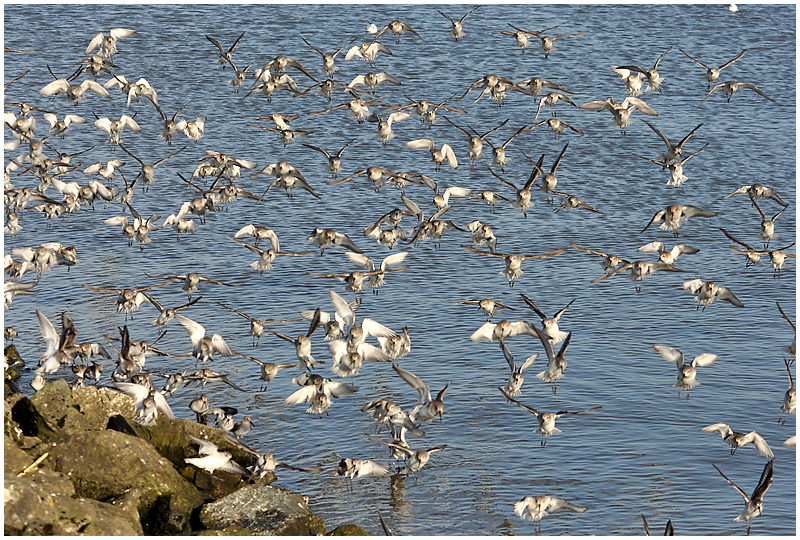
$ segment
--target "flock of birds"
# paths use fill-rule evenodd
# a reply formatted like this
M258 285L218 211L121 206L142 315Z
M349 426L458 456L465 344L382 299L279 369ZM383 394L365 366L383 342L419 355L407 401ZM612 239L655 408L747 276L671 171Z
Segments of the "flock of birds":
M431 127L442 115L453 137L467 136L468 147L427 137L403 142L409 149L428 150L436 170L459 167L459 157L468 156L471 170L490 158L497 191L478 191L460 186L443 187L429 175L370 166L341 178L344 154L355 138L337 150L301 143L305 147L324 156L331 187L365 175L375 192L388 185L400 188L402 206L386 211L363 234L391 251L395 245L417 248L429 239L436 248L447 230L459 231L472 241L464 247L464 266L483 262L478 256L503 259L502 273L511 288L524 277L522 262L564 255L567 246L543 253L521 254L505 250L489 224L476 220L462 225L444 217L453 206L482 199L493 213L506 205L526 217L537 189L555 211L582 209L605 216L602 210L558 189L557 169L568 154L569 141L551 166L522 154L532 168L527 181L520 186L503 176L510 144L540 126L547 126L558 141L585 133L557 116L559 108L610 112L615 126L625 135L635 112L654 117L659 114L641 98L649 91L662 92L659 63L672 48L667 48L650 69L634 65L612 66L628 95L620 104L612 98L575 104L575 93L558 83L534 77L518 82L490 73L472 82L460 96L396 104L386 101L396 90L375 96L387 86L400 87L403 79L374 67L392 49L377 39L390 36L398 48L411 40L426 41L408 23L395 20L380 28L368 28L374 37L358 45L355 38L329 54L304 41L323 61L317 77L296 59L278 55L258 69L235 53L246 32L229 43L220 36L206 35L209 55L232 75L233 92L271 101L280 91L311 102L319 94L330 106L305 113L311 118L346 110L360 125L366 121L377 125L376 137L386 149L398 135L391 128L415 116ZM297 390L283 400L288 405L306 404L306 413L322 417L334 406L334 400L357 392L353 382L366 362L391 362L395 373L419 395L410 409L376 396L361 408L392 438L368 437L388 447L400 473L416 478L435 452L447 450L447 443L428 446L406 438L425 436L421 426L443 416L449 383L436 393L417 375L399 365L412 349L408 328L397 331L357 313L370 289L376 296L394 272L415 271L407 250L374 261L345 233L320 225L312 229L306 241L316 249L283 250L276 230L254 222L224 235L259 257L249 267L262 274L292 258L343 250L350 262L363 270L307 273L313 277L341 281L352 302L330 289L331 310L311 306L299 319L258 319L231 306L233 298L216 302L221 309L248 320L254 347L267 335L293 344L297 362L269 363L232 348L223 337L190 318L199 287L229 287L233 284L192 272L149 276L155 283L137 288L84 285L88 290L116 295L115 310L127 318L147 303L159 312L152 324L161 329L175 319L191 341L190 355L167 352L156 347L158 341L134 340L126 325L119 326L119 336L92 336L96 341L78 342L76 326L64 312L60 332L42 311L35 311L46 348L30 385L38 391L54 376L66 372L73 389L110 380L115 388L135 398L136 421L152 426L160 413L174 419L168 400L182 385L220 383L245 391L227 375L206 367L217 356L240 356L259 365L262 390L283 370L294 370ZM71 75L59 77L47 66L54 80L38 90L38 102L6 103L5 124L8 133L4 179L5 233L13 240L32 210L46 217L48 230L61 220L91 220L94 205L120 205L121 214L104 220L103 225L120 228L130 248L135 242L145 256L151 233L171 226L177 239L209 226L206 219L245 198L258 205L273 188L283 188L289 198L322 197L300 170L283 159L264 166L211 149L174 182L184 186L188 199L159 225L160 215L142 216L134 209L156 180L156 166L188 157L211 125L206 115L187 120L158 100L159 82L124 74L115 56L129 54L124 44L137 30L114 28L91 39ZM573 333L559 329L559 321L575 299L550 317L522 293L519 308L488 298L472 298L452 303L479 307L487 319L468 339L496 342L510 369L509 382L498 390L508 401L535 415L542 446L557 433L556 419L597 412L600 406L578 411L545 412L519 401L525 372L539 358L537 353L518 363L508 346L524 335L543 345L548 366L535 377L551 385L553 394L568 365L565 356ZM192 437L200 456L186 461L213 474L217 469L257 478L280 466L316 474L323 469L291 465L241 443L255 424L251 415L236 422L237 408L216 404L204 392L189 404L199 422L215 424L236 437L229 439L258 458L248 471L210 442ZM35 294L35 286L59 265L80 272L78 249L52 241L36 246L11 248L5 256L4 302L7 310L17 296ZM768 255L777 279L785 269L793 243L776 249L776 220L789 205L774 189L753 182L721 198L746 195L761 220L761 246L753 247L720 229L752 266ZM657 254L657 259L632 260L570 242L570 248L599 257L603 272L592 283L627 274L639 293L644 279L657 272L686 273L676 259L700 252L698 247L653 240L636 251ZM518 127L505 120L481 133L469 125L469 114L458 106L474 90L496 103L499 112L512 91L535 99L534 124ZM758 432L738 433L727 423L714 423L701 431L720 434L732 450L751 444L769 460L751 496L716 469L745 499L745 509L735 520L749 522L763 511L763 498L772 481L774 453ZM644 121L666 148L656 157L636 156L670 172L667 185L683 190L687 162L709 145L685 151L704 125L698 125L676 143L648 121ZM578 48L586 30L556 36L545 34L555 29L523 30L510 23L510 29L484 29L513 38L522 53L538 44L548 62L557 61L559 49ZM746 55L746 49L718 67L707 65L680 48L683 57L705 69L706 93L698 108L722 91L730 102L735 92L748 89L767 101L773 99L751 82L720 79L721 73ZM122 138L144 137L142 108L151 107L162 121L164 147L182 146L161 159L134 155ZM107 145L115 158L91 164L80 163L81 153L58 152L59 141L89 122L102 133L95 145ZM677 396L698 386L697 369L711 366L719 356L702 351L689 362L680 350L666 345L652 345L657 354L678 367ZM689 219L712 218L718 213L690 205L673 204L657 211L641 232L655 225L675 236ZM550 512L588 510L553 495L528 496L512 505L517 516L538 522ZM702 309L722 300L740 308L745 304L727 287L695 277L682 283ZM277 133L284 147L321 130L295 130L291 123L302 115L273 114L252 119L270 124L249 126ZM349 479L393 474L392 467L372 459L342 458L336 473ZM120 116L90 119L64 112L81 102L119 101ZM194 359L196 369L159 374L145 369L146 358L155 355ZM790 365L795 356L795 342L783 348L790 385L781 408L786 417L796 413L796 397ZM339 65L358 57L374 70L339 83ZM157 300L159 288L180 284L187 302L167 308ZM478 7L457 18L437 10L450 24L449 35L456 43L465 36L465 21ZM540 319L535 324L524 319L492 321L500 310L517 311L528 308ZM404 190L414 185L432 190L432 214ZM272 327L307 319L307 331L294 335ZM249 171L250 187L267 177L264 191L244 188ZM37 127L37 116L51 128L45 136ZM3 333L7 342L18 335L10 325ZM403 218L416 221L412 229L400 227ZM4 85L24 84L25 73ZM493 134L502 129L508 133L504 142ZM36 275L36 281L20 281L25 274ZM553 117L537 121L548 109ZM165 378L163 389L152 379ZM795 328L778 303L780 314ZM324 339L328 353L319 352ZM126 113L138 104L137 114Z

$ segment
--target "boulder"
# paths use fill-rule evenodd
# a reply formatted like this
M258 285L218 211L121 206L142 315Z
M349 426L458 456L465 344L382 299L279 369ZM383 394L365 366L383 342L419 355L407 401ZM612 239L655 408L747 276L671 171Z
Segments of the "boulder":
M4 371L4 380L14 381L18 381L21 376L20 370L24 367L24 362L21 358L15 346L12 344L5 347L4 352L5 360L7 367Z
M205 497L177 472L147 441L112 430L73 432L54 447L49 458L53 468L71 479L78 496L103 501L114 500L136 508L145 534L175 535L188 533L191 529L189 521L193 510L204 502Z
M95 535L142 535L143 531L138 519L138 513L103 502L75 497L75 491L71 481L52 471L40 470L21 478L11 474L6 474L4 480L5 495L4 516L4 535L74 535L78 534Z
M259 485L248 485L225 497L214 502L204 505L199 514L200 522L209 529L223 530L231 526L245 528L255 535L276 535L313 536L325 533L325 524L321 518L311 513L307 506L307 499L301 495L284 488Z
M133 398L111 388L90 386L72 392L72 397L79 410L84 416L91 429L98 430L106 429L110 417L117 415L121 415L127 418L132 418L135 413Z
M91 428L89 423L79 409L65 380L59 379L47 384L33 395L30 401L33 416L31 420L34 432L29 434L48 440L59 438L63 432L85 431ZM22 425L23 430L27 429Z

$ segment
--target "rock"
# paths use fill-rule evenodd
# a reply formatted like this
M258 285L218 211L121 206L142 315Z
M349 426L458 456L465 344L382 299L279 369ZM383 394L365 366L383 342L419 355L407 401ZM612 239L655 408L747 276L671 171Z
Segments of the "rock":
M79 410L83 414L91 429L98 430L106 429L110 417L117 415L121 415L127 418L131 418L135 415L134 401L131 397L110 388L90 386L73 392L72 397Z
M20 370L24 367L24 362L21 358L15 346L13 344L8 346L4 350L5 362L8 367L4 371L4 380L17 381L21 376Z
M82 431L89 430L91 426L79 409L65 380L59 379L45 385L42 389L36 392L30 400L33 416L32 421L34 425L32 434L44 439L58 439L62 432Z
M25 477L19 478L14 475L6 474L4 480L5 493L4 518L4 535L74 535L78 534L97 535L142 535L143 531L138 521L138 514L126 511L111 504L75 497L75 491L70 481L51 471L36 471Z
M54 469L68 476L72 481L78 496L104 501L109 500L125 501L136 507L145 535L171 535L188 533L191 529L189 521L193 510L204 502L205 497L186 481L147 441L111 430L97 431L74 432L53 448L50 458Z
M5 473L15 475L21 472L26 467L32 463L35 459L30 456L18 446L10 436L7 433L4 437L4 461Z
M342 525L325 534L327 536L374 536L374 534L366 532L363 528L357 525L351 524L345 524L347 525Z
M196 536L252 536L252 534L249 530L239 527L231 526L221 530L204 530L197 533Z
M201 523L209 529L224 529L231 526L246 528L254 535L275 535L312 536L325 533L325 525L323 519L311 513L303 496L284 488L258 485L248 485L228 496L203 506L199 515Z

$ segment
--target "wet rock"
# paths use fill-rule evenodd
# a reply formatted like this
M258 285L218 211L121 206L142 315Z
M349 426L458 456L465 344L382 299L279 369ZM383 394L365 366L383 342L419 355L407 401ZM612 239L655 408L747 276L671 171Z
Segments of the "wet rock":
M4 516L4 535L73 535L77 534L98 535L141 535L143 531L138 521L138 514L126 511L111 504L76 497L72 482L51 471L41 470L22 478L6 473L4 480L5 495Z
M91 426L79 409L65 380L59 379L47 384L30 399L30 404L32 411L33 434L43 439L58 439L63 432L83 431L88 430Z
M17 381L21 376L20 370L24 367L24 362L21 358L15 346L12 344L4 348L4 354L7 367L4 372L4 380Z
M189 521L193 509L201 505L206 498L187 481L147 442L141 439L110 430L73 433L53 448L51 458L54 469L68 476L72 481L78 496L104 501L113 500L134 499L145 534L155 534L170 535L188 533L191 529Z
M347 525L342 525L325 534L327 536L374 536L373 534L366 531L361 527L357 525L351 524L345 524Z
M252 536L252 534L249 530L239 527L231 526L221 530L204 530L197 533L196 536Z
M311 513L303 496L284 488L258 485L249 485L222 499L205 505L201 510L199 515L201 523L209 529L224 529L230 525L245 528L255 535L276 535L311 536L325 533L325 524L321 518Z

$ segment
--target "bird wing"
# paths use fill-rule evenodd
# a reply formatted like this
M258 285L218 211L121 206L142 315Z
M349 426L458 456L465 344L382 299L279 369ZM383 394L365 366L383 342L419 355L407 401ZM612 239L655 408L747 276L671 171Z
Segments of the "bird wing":
M380 337L392 337L397 336L397 333L385 326L370 318L364 318L362 321L361 326L365 334Z
M774 100L768 96L754 85L752 83L744 82L740 82L739 85L741 88L745 88L750 89L756 92L763 97L764 97L769 100L774 102Z
M333 241L334 244L340 245L358 254L362 254L363 253L346 234L336 232Z
M734 294L729 288L725 287L720 287L716 295L718 299L727 301L737 307L744 307L744 305Z
M496 323L486 322L468 338L472 341L488 340L493 341L493 336L494 330L496 326Z
M60 336L57 333L51 322L38 310L36 310L42 336L48 348L42 357L48 358L53 355L54 355L58 348Z
M729 434L734 432L733 431L728 423L717 423L701 428L702 432L711 433L718 432L724 440Z
M347 302L339 294L332 290L329 290L329 297L334 308L337 319L341 319L344 324L348 327L354 326L355 320L355 312Z
M394 369L402 379L419 392L420 398L419 403L428 403L432 400L429 386L422 379L406 370L396 365L392 365Z
M193 347L196 351L199 348L200 342L205 335L205 328L198 323L179 314L175 314L175 318L187 332L192 342Z
M654 241L641 247L637 249L637 251L644 252L659 252L665 249L664 243L660 241Z
M679 369L684 363L684 355L677 349L671 347L660 345L654 345L652 346L666 361L677 363Z
M707 70L709 70L708 66L702 63L690 56L681 49L679 48L680 52L681 52L688 58L697 64L703 67ZM725 67L737 59L741 57L742 56L740 55L745 53L741 53L738 57L722 67ZM745 51L746 53L746 48Z
M510 366L512 373L516 373L516 367L514 358L510 351L503 341L501 341L500 346L505 358Z
M317 392L317 387L314 385L307 385L309 386L304 386L286 398L284 402L289 405L297 404L309 401Z
M577 415L589 413L594 412L602 408L601 406L598 406L591 409L575 412L566 411L562 411L555 413L555 416L558 417L565 415Z
M576 299L573 299L563 308L554 315L553 319L558 320L563 313L572 305Z
M164 396L161 392L155 392L153 395L157 410L169 418L174 419L176 418Z
M534 302L524 295L525 294L520 293L520 296L527 305L531 309L543 320L548 317L536 306Z
M479 250L471 246L461 245L461 247L471 252L486 256L502 258L506 257L506 254L495 253Z
M774 454L767 443L761 435L754 431L751 431L746 435L745 440L747 442L752 442L756 448L761 454L770 459L774 459Z
M712 465L723 478L735 489L742 495L746 503L750 503L750 499L745 492L741 489L735 484L717 467L712 462ZM766 465L770 466L772 462L770 462ZM764 476L762 472L762 477ZM766 467L765 470L766 473Z
M652 225L664 219L664 217L666 213L666 209L662 209L655 213L652 219L651 220L641 232L643 232Z
M227 357L233 356L233 353L224 340L219 334L212 334L212 346L215 351L220 354Z
M551 512L555 512L561 510L569 510L574 511L580 513L584 513L589 509L586 507L581 507L568 502L562 498L556 497L551 497L547 506L547 510Z
M522 408L534 414L538 418L540 414L537 410L533 408L523 404L518 401L514 399L508 394L506 392L501 386L499 389L502 395L512 402L516 404Z
M727 67L739 59L746 53L748 49L745 49L735 57L729 61L718 68L720 70L726 67ZM699 64L702 65L704 64Z
M773 461L769 461L765 466L757 486L753 492L750 500L757 500L761 499L772 483L773 477Z
M521 256L522 260L533 259L546 258L556 256L565 253L567 250L567 248L561 248L545 253L534 255L527 255Z

